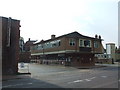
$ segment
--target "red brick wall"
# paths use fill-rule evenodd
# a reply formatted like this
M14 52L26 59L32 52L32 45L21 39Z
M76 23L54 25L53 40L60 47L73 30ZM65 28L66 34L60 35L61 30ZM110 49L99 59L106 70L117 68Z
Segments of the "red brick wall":
M8 19L6 18L2 18L2 47L3 45L2 50L2 70L3 74L13 74L17 73L18 69L19 52L19 43L20 31L19 29L20 25L20 21L18 20L13 20L12 18L11 26L12 24L11 28L11 32L10 43L10 47L6 47L7 41L7 31Z
M28 63L30 62L31 53L29 52L21 52L19 58L19 62L23 62Z
M70 56L70 54L66 57L71 57L71 65L74 66L80 66L78 67L83 66L94 66L95 65L94 54L71 54ZM86 56L87 56L87 57L86 58Z

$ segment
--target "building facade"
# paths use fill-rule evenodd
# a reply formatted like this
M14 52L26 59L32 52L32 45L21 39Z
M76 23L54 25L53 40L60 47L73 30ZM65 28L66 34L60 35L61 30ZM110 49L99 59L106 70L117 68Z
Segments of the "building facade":
M20 52L23 52L24 50L24 38L22 37L21 36L19 42Z
M120 63L120 48L116 50L115 53L115 57L116 61L119 61Z
M94 56L95 53L103 53L102 39L100 38L94 38L82 35L77 32L74 32L67 34L57 37L54 35L51 36L51 39L45 41L43 40L38 43L34 44L31 48L31 60L36 60L40 62L41 63L45 63L47 64L54 63L66 65L77 66L91 66L95 65Z
M30 46L32 46L35 41L36 43L36 40L30 40L30 38L28 39L29 40L24 43L24 39L21 37L19 41L20 53L19 57L20 55L19 60L19 62L22 62L29 63L31 58Z
M4 17L0 17L0 30L1 28L0 32L1 31L0 33L2 33L2 42L0 42L0 45L2 45L2 49L1 52L2 50L1 55L2 53L1 57L2 55L2 72L3 76L5 74L16 74L18 72L18 68L19 52L19 44L20 32L19 27L20 29L20 21L18 20L13 19Z
M102 54L95 54L96 60L96 62L111 63L112 63L112 59L114 61L120 61L120 49L116 47L115 48L115 43L107 43L106 45L106 49L104 53Z
M113 43L107 43L106 46L106 54L110 57L106 57L109 59L113 59L115 62L115 44Z
M36 40L30 40L30 37L27 42L26 40L26 43L24 43L24 51L27 51L25 52L30 51L30 46L32 46L34 42L35 44Z

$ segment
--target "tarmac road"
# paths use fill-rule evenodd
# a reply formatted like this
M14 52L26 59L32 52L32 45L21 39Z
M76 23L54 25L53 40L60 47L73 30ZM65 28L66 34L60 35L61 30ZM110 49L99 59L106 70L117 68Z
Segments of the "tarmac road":
M11 80L3 81L3 88L118 88L119 82L120 81L118 75L118 67L112 66L103 67L88 69L80 69L72 67L68 67L52 65L48 65L34 64L29 64L29 72L31 72L31 75L26 78L15 79Z

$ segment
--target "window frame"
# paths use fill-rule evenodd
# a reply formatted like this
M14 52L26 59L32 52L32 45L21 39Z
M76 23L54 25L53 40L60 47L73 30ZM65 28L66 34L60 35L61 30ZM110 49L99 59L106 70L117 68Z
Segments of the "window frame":
M76 42L75 38L70 38L69 41L69 45L71 46L75 46Z
M79 39L79 47L92 47L92 45L91 40L87 39ZM89 45L86 46L84 45L85 41L89 41ZM82 41L82 45L81 43Z

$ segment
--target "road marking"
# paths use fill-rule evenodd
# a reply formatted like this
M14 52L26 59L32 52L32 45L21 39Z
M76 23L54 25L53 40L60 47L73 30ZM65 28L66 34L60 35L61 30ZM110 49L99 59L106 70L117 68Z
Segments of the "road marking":
M103 78L107 78L107 76L100 76Z
M79 70L79 72L87 72L91 70L89 70Z
M87 81L92 81L89 79L84 79Z
M84 80L75 80L77 81L69 82L68 83L68 84L75 83L82 82Z
M75 83L84 81L82 80L78 80L74 81Z
M91 80L96 78L97 77L93 77L91 78L80 80L76 80L72 82L68 82L68 84L81 82L86 81L88 82L91 81Z
M12 85L2 86L3 88L10 87L19 86L24 85L26 84L20 83L22 84L18 84ZM34 84L32 83L25 83L29 85Z

